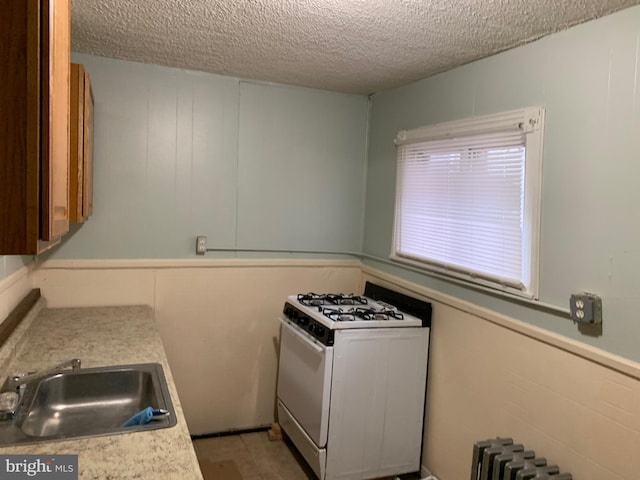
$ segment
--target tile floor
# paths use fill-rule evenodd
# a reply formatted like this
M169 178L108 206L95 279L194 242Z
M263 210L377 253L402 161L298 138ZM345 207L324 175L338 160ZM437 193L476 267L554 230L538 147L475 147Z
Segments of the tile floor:
M197 457L215 462L228 461L233 461L237 467L244 480L315 480L315 476L295 449L288 441L279 440L273 441L269 440L266 430L252 433L195 439L193 441Z
M212 462L221 462L230 461L234 462L243 480L318 480L315 475L289 440L269 440L266 430L257 432L206 438L197 438L193 440L196 454L199 459L206 459ZM420 479L419 475L409 475L401 475L402 480ZM388 477L380 480L393 480L397 477Z

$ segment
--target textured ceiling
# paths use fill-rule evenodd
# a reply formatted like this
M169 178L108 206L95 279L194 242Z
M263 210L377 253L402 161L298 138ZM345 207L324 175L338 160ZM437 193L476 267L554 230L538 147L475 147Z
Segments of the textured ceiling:
M527 42L568 27L640 3L639 0L214 0L72 0L72 47L74 51L109 57L210 72L230 76L306 86L351 93L368 94L396 87Z

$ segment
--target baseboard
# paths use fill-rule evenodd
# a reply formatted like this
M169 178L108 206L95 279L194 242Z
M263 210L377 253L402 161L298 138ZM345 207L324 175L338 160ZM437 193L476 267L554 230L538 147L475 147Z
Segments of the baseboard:
M192 440L196 440L221 437L237 435L253 433L260 432L267 432L272 426L260 426L260 427L241 429L232 430L212 433L202 434L196 434L190 435Z
M427 477L432 476L431 472L423 465L422 467L421 465L421 477L423 478Z
M421 480L429 479L430 480L434 479L437 480L426 467L422 465L419 474ZM415 479L419 472L410 472L412 473L404 474L399 476L395 476L393 480Z

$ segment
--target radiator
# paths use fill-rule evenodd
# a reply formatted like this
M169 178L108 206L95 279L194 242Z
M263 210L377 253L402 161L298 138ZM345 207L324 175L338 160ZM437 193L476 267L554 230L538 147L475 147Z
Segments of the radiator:
M546 459L537 457L534 451L528 450L521 444L515 444L511 438L495 438L474 443L471 470L471 480L573 480L571 473L560 473L559 467L555 465L547 465Z

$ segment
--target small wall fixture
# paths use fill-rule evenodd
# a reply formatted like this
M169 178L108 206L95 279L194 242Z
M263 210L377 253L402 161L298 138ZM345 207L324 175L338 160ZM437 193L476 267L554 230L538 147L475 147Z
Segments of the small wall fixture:
M602 299L597 295L589 293L581 293L577 294L572 294L570 298L570 314L573 321L581 323L594 324L600 324L602 321Z
M207 250L207 237L205 236L197 236L196 241L196 254L199 255L205 255L205 254Z

